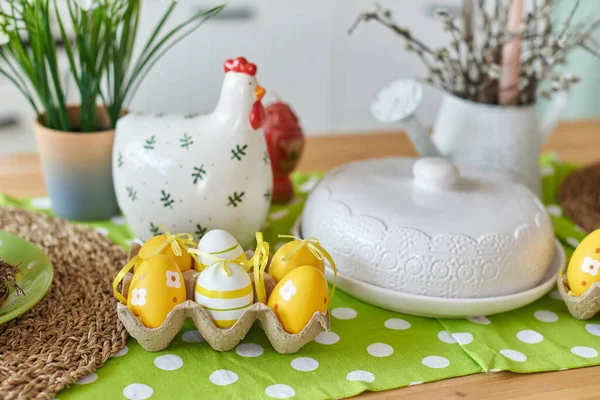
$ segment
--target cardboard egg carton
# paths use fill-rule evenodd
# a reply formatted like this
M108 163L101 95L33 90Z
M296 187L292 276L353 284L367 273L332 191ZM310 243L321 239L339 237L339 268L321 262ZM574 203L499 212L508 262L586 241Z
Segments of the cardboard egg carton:
M311 341L324 330L329 332L330 324L328 312L322 313L316 312L301 332L297 334L291 334L285 331L273 311L265 304L257 302L247 309L230 329L222 329L217 327L202 306L194 301L195 285L198 272L190 270L183 273L184 280L186 285L187 301L178 305L168 314L166 319L161 326L154 328L146 327L131 311L128 307L120 303L116 304L118 317L124 325L129 334L138 341L145 350L152 352L160 351L166 348L180 331L186 319L191 318L202 337L216 351L228 351L234 348L246 335L257 320L261 323L262 328L274 349L280 354L289 354L294 353ZM128 273L123 280L121 292L127 297L129 286L134 274ZM276 284L271 275L265 274L265 286L268 297ZM130 258L136 255L139 250L139 246L135 246L130 253ZM249 274L252 279L254 274Z
M599 312L600 312L600 283L596 282L591 285L586 292L579 296L573 296L569 294L570 289L567 278L566 276L559 276L557 284L560 294L572 316L580 320L586 320L591 318Z

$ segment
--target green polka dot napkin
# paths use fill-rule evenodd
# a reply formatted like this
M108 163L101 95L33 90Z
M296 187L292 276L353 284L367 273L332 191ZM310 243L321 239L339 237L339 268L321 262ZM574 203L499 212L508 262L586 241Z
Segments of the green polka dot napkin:
M600 317L584 322L572 319L556 290L535 303L521 309L499 315L466 319L431 319L395 313L366 304L338 290L331 304L331 332L322 334L294 355L281 355L273 351L261 329L256 325L239 346L229 352L221 353L212 351L189 320L166 350L156 353L145 352L133 339L100 370L83 378L76 384L58 394L58 399L163 399L170 398L267 399L272 398L321 399L350 397L367 390L378 391L471 374L504 370L525 373L600 365ZM555 225L557 236L569 252L586 235L564 216L556 202L556 193L561 180L576 167L560 163L549 154L542 157L543 185L543 199ZM264 237L276 247L279 243L276 235L288 233L302 209L306 195L321 176L295 174L294 181L298 196L290 205L271 207ZM88 224L126 248L134 239L123 217L107 221ZM49 199L16 200L0 196L1 203L50 213Z

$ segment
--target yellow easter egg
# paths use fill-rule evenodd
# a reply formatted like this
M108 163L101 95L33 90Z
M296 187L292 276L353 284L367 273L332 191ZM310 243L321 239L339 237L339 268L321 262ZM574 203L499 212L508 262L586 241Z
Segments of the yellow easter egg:
M277 283L292 270L298 267L307 265L315 267L322 273L324 273L324 261L317 258L310 250L308 246L300 241L291 241L279 248L274 255L268 270L269 276L270 274ZM284 261L284 258L300 246L302 246L288 259Z
M235 238L229 233L223 230L217 229L207 232L200 240L198 246L199 251L210 254L212 258L203 255L199 256L200 265L195 266L195 270L200 270L209 265L213 264L215 258L226 260L232 260L237 259L247 261L247 257L243 249Z
M600 282L600 229L589 234L576 248L569 262L567 272L567 278L572 294L579 296L588 290L589 287L595 282Z
M170 244L169 244L159 253L167 255L173 258L177 264L181 272L184 272L192 268L192 258L189 253L182 248L182 256L177 256L175 255ZM167 237L166 235L158 235L147 240L141 248L138 254L140 258L145 259L153 255L157 247L164 243Z
M152 328L159 327L173 308L186 300L186 289L184 279L179 268L173 258L163 254L159 254L150 257L142 262L135 273L130 284L127 300L127 306L141 321L146 326Z
M320 270L312 266L299 266L291 271L281 279L275 287L268 300L268 306L273 309L277 317L285 330L289 333L295 334L301 332L302 330L310 320L315 312L326 312L328 304L328 286L324 275Z
M251 279L248 273L242 268L235 264L229 263L230 276L226 274L221 263L215 263L202 271L198 277L195 289L195 301L203 306L217 327L225 329L233 326L247 308L253 304L254 300L254 293Z

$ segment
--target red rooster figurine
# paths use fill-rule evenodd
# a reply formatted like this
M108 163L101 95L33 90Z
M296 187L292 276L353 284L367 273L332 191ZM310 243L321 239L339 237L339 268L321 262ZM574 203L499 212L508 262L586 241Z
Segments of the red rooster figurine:
M274 181L273 185L272 202L276 204L283 204L289 202L294 196L293 186L289 176L297 165L300 159L304 145L304 136L296 116L289 106L278 100L266 108L266 119L263 127L271 160Z

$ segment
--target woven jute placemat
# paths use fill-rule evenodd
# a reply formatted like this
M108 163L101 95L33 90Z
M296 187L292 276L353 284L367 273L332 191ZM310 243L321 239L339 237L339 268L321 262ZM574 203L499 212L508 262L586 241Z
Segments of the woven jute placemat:
M22 210L0 207L0 229L13 233L34 243L48 254L54 266L54 278L51 289L41 301L29 311L13 321L0 325L0 399L41 399L52 398L57 392L96 370L126 344L127 333L115 312L115 300L112 294L111 282L116 273L128 259L125 252L92 229L75 225L65 221Z
M600 228L600 162L570 173L564 180L559 190L559 201L565 214L587 232L591 232Z

